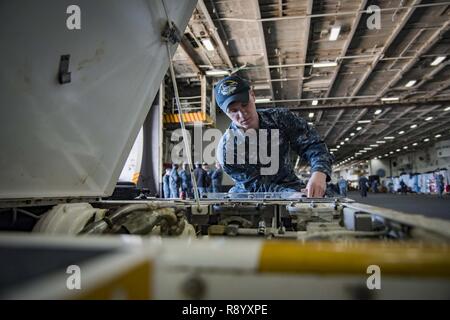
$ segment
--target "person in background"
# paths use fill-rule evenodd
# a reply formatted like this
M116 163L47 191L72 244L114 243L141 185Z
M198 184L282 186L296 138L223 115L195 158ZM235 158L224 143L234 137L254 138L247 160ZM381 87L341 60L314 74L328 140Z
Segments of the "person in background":
M339 190L340 195L346 197L347 197L348 185L347 181L341 176L338 182Z
M207 173L207 183L206 192L213 192L212 189L212 184L211 184L213 169L205 162L203 162L202 166L203 170Z
M368 179L364 176L361 176L359 179L359 188L361 196L362 197L367 197L367 192L369 187L369 183Z
M221 192L222 181L223 175L223 171L220 164L217 161L215 165L216 169L213 172L211 176L212 184L212 192L216 193Z
M169 181L170 189L170 198L179 198L180 179L177 171L178 167L178 165L176 164L172 164L172 169L170 172L170 177Z
M179 174L181 179L181 188L182 192L184 192L186 197L188 198L192 198L193 193L193 189L192 184L191 175L189 171L189 167L187 163L183 163L183 168L180 172Z
M165 199L170 198L170 173L171 169L170 168L166 168L165 171L165 173L163 177L163 195Z
M440 198L443 198L444 186L444 179L443 175L439 173L439 174L436 175L436 188Z
M374 179L372 182L372 190L374 193L378 193L378 184L377 180Z
M198 191L201 198L207 191L207 181L208 177L207 176L207 172L203 169L201 164L197 162L195 165L196 167L194 171L194 175L196 180Z
M400 185L401 193L406 195L407 193L407 187L406 183L403 180L403 178L400 182Z

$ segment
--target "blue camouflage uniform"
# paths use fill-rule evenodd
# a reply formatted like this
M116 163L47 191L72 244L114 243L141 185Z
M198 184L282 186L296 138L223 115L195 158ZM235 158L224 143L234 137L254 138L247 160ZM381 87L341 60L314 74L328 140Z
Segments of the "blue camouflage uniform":
M184 170L184 168L180 173L181 183L181 187L182 191L184 191L187 197L192 197L192 191L193 187L192 186L191 175L188 170Z
M179 198L179 195L180 179L176 168L172 168L172 169L170 172L169 184L170 190L170 197L173 198Z
M234 181L235 185L229 192L298 192L305 186L294 173L290 155L291 150L311 165L311 173L318 171L325 173L329 182L330 180L333 157L329 152L327 147L315 129L309 126L305 120L298 115L283 108L275 108L277 109L258 110L259 120L259 128L256 132L262 129L267 129L269 145L266 150L270 150L271 134L270 129L278 129L279 135L279 165L277 173L272 175L261 175L259 170L263 167L270 167L270 164L262 165L258 156L256 165L249 162L248 149L248 139L244 139L246 144L245 164L236 164L238 139L234 136L243 133L233 122L219 141L217 157L223 169ZM227 158L227 143L234 143L234 161L230 163ZM229 141L234 138L234 142ZM258 140L258 149L260 144Z
M221 191L222 180L223 176L223 171L220 167L219 169L216 168L213 172L211 176L212 182L212 192L217 193Z
M164 198L170 198L170 176L166 174L163 177L163 188Z

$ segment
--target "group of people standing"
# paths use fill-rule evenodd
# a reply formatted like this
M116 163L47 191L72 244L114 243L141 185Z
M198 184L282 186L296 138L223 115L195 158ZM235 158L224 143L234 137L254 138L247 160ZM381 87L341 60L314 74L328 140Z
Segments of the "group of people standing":
M193 198L194 193L193 186L188 164L184 162L182 170L178 171L178 164L172 164L172 168L167 168L163 177L163 188L164 198ZM221 192L223 173L223 171L219 163L216 163L214 169L210 168L207 163L200 164L198 162L195 164L194 175L200 197L209 192Z

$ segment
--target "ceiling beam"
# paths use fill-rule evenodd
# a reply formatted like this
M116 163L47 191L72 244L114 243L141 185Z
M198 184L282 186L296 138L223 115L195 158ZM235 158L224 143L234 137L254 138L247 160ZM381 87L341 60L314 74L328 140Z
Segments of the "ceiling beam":
M381 134L392 127L389 125L391 125L396 122L404 116L409 113L413 111L416 107L417 106L410 106L404 110L399 114L389 121L387 126L383 129L375 134L377 138L373 138L377 140L378 140ZM364 139L361 140L365 142L374 136L374 134L369 134L371 135L367 135ZM398 130L399 129L394 129L389 132L389 134L383 134L383 135L387 136L394 131Z
M275 100L273 87L271 79L271 75L270 71L268 67L269 66L268 55L267 51L264 31L263 27L262 22L258 22L257 25L258 29L261 48L263 56L264 64L266 66L265 70L266 78L270 87L271 97L271 101ZM259 0L253 0L254 9L256 16L257 20L261 18L261 14L259 4Z
M371 64L368 66L366 71L363 76L359 81L355 88L354 88L350 96L355 96L360 90L366 82L380 60L384 55L390 46L394 41L405 25L416 8L414 6L419 4L422 0L414 0L411 7L408 8L399 22L395 27L393 31L388 38L385 43L382 49ZM352 99L347 100L350 102Z
M418 130L417 133L404 137L407 139L398 140L394 143L384 146L381 148L376 148L379 150L374 150L367 153L363 156L368 156L369 159L376 154L385 154L396 149L401 148L404 152L403 146L408 145L415 142L418 142L417 137L421 140L426 136L425 134L436 129L444 126L450 124L450 120L443 121L445 122L440 122L425 129L422 128L428 124L424 124L420 127L424 130ZM443 118L445 116L442 114L436 118ZM407 150L410 151L409 147ZM394 156L394 154L389 156ZM431 141L431 136L430 139Z
M450 21L446 21L438 30L436 30L433 34L420 48L414 55L414 58L408 61L405 65L384 87L377 95L377 99L385 95L385 93L401 79L402 79L405 74L413 67L423 54L427 52L432 46L436 44L438 40L440 40L442 36L450 27Z
M203 0L198 0L197 4L197 8L205 18L206 22L207 30L208 30L210 35L213 39L214 41L217 45L219 50L218 50L220 55L228 67L231 69L233 68L233 64L232 63L225 47L218 33L213 21Z
M325 140L336 125L339 120L345 111L345 109L341 109L337 115L331 126L328 129L323 137L323 140Z
M331 17L344 16L354 15L356 11L348 11L344 12L338 12L319 14L301 15L277 17L266 18L258 20L249 18L237 18L231 17L214 19L217 20L223 21L242 22L255 22L259 21L264 22L276 21L287 20L293 20L311 18ZM419 8L433 7L440 6L447 6L449 5L448 1L446 2L429 3L406 6L401 6L385 8L381 8L379 12L386 12L404 10ZM365 10L361 13L373 13Z
M358 26L362 15L362 13L366 6L367 2L367 0L362 0L352 24L351 29L348 35L341 52L340 55L341 57L345 57L348 49L351 43ZM341 67L343 63L343 59L338 59L339 62L331 78L330 84L328 89L324 97L328 97L331 92L338 74Z
M445 90L449 87L450 87L450 79L447 79L444 83L439 85L439 88L436 89L432 91L426 95L425 94L424 98L428 99Z
M301 63L306 63L307 54L309 42L311 18L306 18L304 24L304 44L302 49L301 58ZM304 65L302 69L301 67L301 73L299 78L298 91L298 99L301 99L303 91L303 80L306 67ZM308 0L306 6L307 6L306 10L308 16L312 14L313 0Z
M430 72L422 78L422 80L411 88L411 89L415 91L409 91L404 94L400 96L400 99L404 99L416 93L413 93L428 81L432 80L434 77L436 75L446 67L450 65L450 61L446 62L442 63L438 66L432 69L432 71Z
M413 105L421 106L424 105L434 105L437 103L443 103L450 104L450 100L449 96L444 98L436 98L431 101L428 99L414 99L393 103L384 103L380 102L370 103L360 103L344 104L338 103L326 105L321 105L313 106L309 105L298 107L300 106L290 106L286 105L286 101L284 104L286 108L293 111L296 110L312 110L345 109L350 109L373 108L381 108L385 107L400 108L409 107ZM257 109L267 108L267 104L257 104ZM309 101L314 99L300 99L303 101ZM297 100L292 100L291 102L299 101ZM276 103L283 101L275 101Z
M198 65L195 60L193 50L189 43L189 40L184 36L183 36L181 41L180 44L181 49L183 50L191 64L196 74L199 75L204 74L204 73L198 66Z
M334 139L333 144L337 143L337 141L343 137L349 130L353 128L353 127L368 111L367 107L366 109L362 109L358 115L356 117L351 123L351 124L347 126L342 130L341 131L338 136Z

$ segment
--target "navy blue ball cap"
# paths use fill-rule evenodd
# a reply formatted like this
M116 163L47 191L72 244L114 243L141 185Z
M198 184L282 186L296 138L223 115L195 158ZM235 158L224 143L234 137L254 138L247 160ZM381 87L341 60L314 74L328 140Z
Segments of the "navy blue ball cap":
M244 103L248 103L250 86L248 82L238 76L235 75L226 77L217 83L215 87L214 86L216 102L220 109L226 113L229 105L234 102L238 101Z

